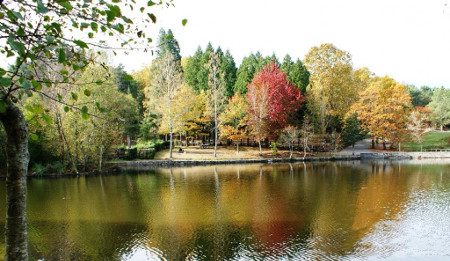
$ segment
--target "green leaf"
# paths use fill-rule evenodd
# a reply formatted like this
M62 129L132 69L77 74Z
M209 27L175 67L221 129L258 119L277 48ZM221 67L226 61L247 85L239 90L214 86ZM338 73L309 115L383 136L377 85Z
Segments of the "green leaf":
M2 101L0 101L0 113L5 113L6 111L7 106L6 102Z
M67 75L70 73L68 71L63 69L64 70L60 70L60 73L63 75Z
M57 95L59 103L60 102L61 102L63 98L62 97L59 93Z
M27 90L29 90L31 86L30 81L26 79L25 79L23 83L23 88Z
M11 47L13 49L17 51L20 55L24 55L25 53L25 45L20 42L14 41L13 38L9 37L7 42Z
M141 13L143 13L145 9L144 7L141 7L140 10Z
M51 25L56 31L60 33L62 32L61 27L61 25L55 22L54 22L52 23L51 24Z
M19 27L19 28L16 33L16 35L21 36L25 36L25 32L22 27Z
M182 25L185 26L186 25L188 20L187 19L183 19L182 21Z
M55 39L55 37L53 36L48 35L45 37L47 42L49 43L53 43Z
M37 9L38 13L42 13L44 14L48 12L49 11L47 7L44 6L41 0L38 0L37 3Z
M6 87L10 86L12 82L11 79L12 78L2 78L4 77L0 78L0 85Z
M89 48L87 44L83 41L79 40L74 40L73 42L77 45L82 48Z
M122 16L120 7L116 5L109 5L108 7L110 11L112 11L114 13L115 17L120 17Z
M148 0L147 6L152 6L156 4L154 2L150 0L149 2Z
M91 91L87 89L85 89L84 92L85 95L89 97L90 95L91 97Z
M88 119L89 117L88 113L88 109L87 106L83 106L81 109L82 117L84 119Z
M101 80L97 80L95 83L98 85L101 85L103 82Z
M23 16L18 12L16 12L12 10L8 10L7 12L7 16L12 20L15 20L15 18L18 19L23 20Z
M42 85L41 83L36 81L37 80L32 80L31 83L34 89L39 91L40 90L42 89Z
M48 125L49 125L53 122L52 118L44 113L42 113L41 116Z
M115 18L115 13L112 11L106 11L107 17L107 22L110 22L114 20Z
M44 77L43 81L47 87L51 87L52 85L52 83L49 79L45 78Z
M70 111L68 110L70 110L68 106L64 106L64 112L66 112L66 113Z
M156 23L156 19L157 20L155 15L152 13L148 13L147 15L149 16L153 23Z
M60 63L64 63L66 59L65 52L66 51L62 48L59 48L58 51L58 62Z
M124 26L120 23L116 24L111 26L111 27L121 33L124 33Z
M89 32L88 35L89 38L93 38L94 36L95 35L91 32Z
M83 22L80 24L80 29L82 30L89 27L90 25L90 24Z
M98 30L98 24L94 22L93 23L92 21L91 26L92 31L97 32Z
M73 9L72 4L71 6L70 2L66 1L62 1L62 2L57 1L58 4L63 7L69 11Z
M71 94L73 99L76 101L78 100L78 95L77 94L72 92Z
M38 135L34 133L30 133L29 135L30 139L34 141L38 141L39 139Z
M125 16L122 16L123 21L129 24L133 24L133 21Z

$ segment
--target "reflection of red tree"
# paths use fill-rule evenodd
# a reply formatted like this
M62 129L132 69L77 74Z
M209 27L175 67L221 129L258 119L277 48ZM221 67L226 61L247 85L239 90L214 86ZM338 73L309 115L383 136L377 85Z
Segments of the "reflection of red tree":
M304 225L305 221L305 213L300 209L294 208L289 204L289 200L286 196L287 194L277 190L270 190L271 185L268 184L267 179L261 179L255 186L253 190L253 207L253 214L251 224L252 230L256 243L259 243L262 254L269 254L272 256L280 256L284 254L284 249L290 248L289 243L292 239Z

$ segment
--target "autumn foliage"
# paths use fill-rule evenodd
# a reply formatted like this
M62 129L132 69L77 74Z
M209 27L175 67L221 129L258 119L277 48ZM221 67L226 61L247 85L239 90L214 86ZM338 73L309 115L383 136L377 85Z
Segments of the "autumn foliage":
M272 138L278 135L281 130L287 126L289 122L293 120L295 112L301 108L303 100L300 90L291 84L287 79L287 75L272 62L266 66L256 75L248 86L247 100L249 104L249 122L251 127L258 139L262 139L266 137Z
M398 83L388 77L376 77L367 89L361 92L359 100L352 105L351 112L358 112L358 118L373 137L381 137L389 140L395 143L401 142L406 135L406 126L411 106L411 98L404 85Z

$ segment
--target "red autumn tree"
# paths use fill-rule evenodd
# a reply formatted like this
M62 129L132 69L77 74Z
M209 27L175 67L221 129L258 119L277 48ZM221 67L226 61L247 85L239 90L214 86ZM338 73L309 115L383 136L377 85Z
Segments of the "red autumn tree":
M287 75L272 62L263 68L260 72L256 74L252 81L248 86L247 98L249 105L249 125L252 131L259 143L260 153L262 155L261 141L267 137L272 138L276 137L282 129L286 127L290 121L294 119L294 114L301 106L303 99L299 89L293 86L287 79Z

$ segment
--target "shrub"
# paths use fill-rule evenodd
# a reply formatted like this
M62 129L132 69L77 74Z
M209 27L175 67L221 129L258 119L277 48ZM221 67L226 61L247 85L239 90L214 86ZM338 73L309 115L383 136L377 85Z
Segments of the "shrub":
M34 163L33 167L31 168L33 175L37 175L40 176L44 174L46 170L46 169L42 164L38 163Z
M153 159L156 153L155 149L153 148L144 148L146 149L141 149L139 152L139 158L142 159Z
M274 155L276 155L278 152L277 146L275 141L272 141L270 146L272 150Z
M137 148L131 148L133 149L129 149L125 150L125 157L123 157L127 160L132 160L137 158Z

